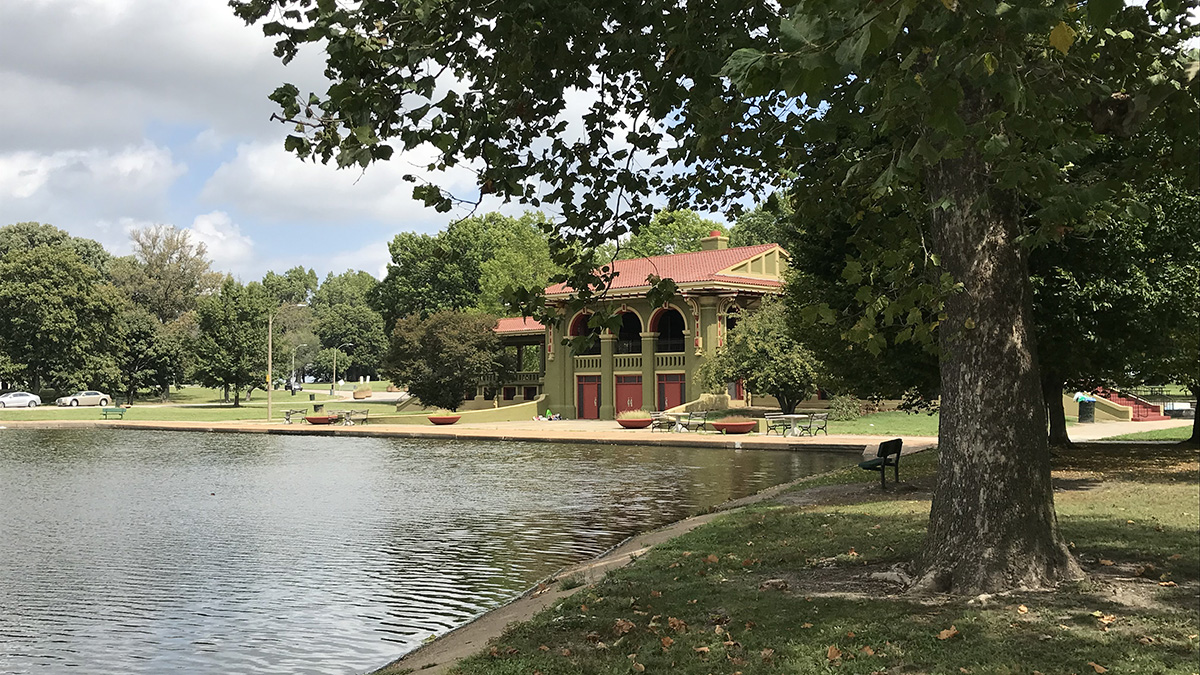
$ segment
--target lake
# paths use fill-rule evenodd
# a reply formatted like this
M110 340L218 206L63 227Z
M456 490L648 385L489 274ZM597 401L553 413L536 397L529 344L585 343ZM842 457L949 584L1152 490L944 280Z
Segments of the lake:
M522 592L563 566L594 557L629 536L776 484L849 464L858 457L840 454L647 447L102 430L8 430L0 430L0 673L64 672L75 666L93 673L351 673L371 670Z

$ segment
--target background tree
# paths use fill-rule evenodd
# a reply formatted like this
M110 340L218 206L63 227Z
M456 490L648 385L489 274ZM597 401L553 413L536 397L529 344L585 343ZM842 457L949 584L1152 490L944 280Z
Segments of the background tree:
M527 212L519 218L506 218L497 223L494 236L496 240L489 257L484 257L480 265L479 292L475 306L483 312L498 315L510 315L514 312L508 306L509 299L522 292L530 293L543 291L551 277L560 271L551 258L549 241L543 229L551 223L541 212Z
M15 250L29 250L40 246L65 247L70 248L84 264L103 274L107 273L108 265L113 257L97 242L90 239L72 236L65 231L51 225L34 222L20 222L0 228L0 258Z
M300 266L288 269L284 274L278 274L273 271L268 271L261 282L267 295L280 305L294 305L309 302L313 294L317 290L319 282L317 275L312 269L306 269Z
M304 95L289 84L272 94L288 124L303 130L284 141L297 155L362 167L402 150L428 143L440 151L434 169L477 160L480 193L559 208L564 216L554 241L566 251L585 250L647 224L654 191L663 192L677 203L707 209L764 189L787 188L798 176L833 173L870 191L864 212L904 196L915 201L908 212L927 214L917 233L929 252L928 264L949 274L956 288L938 314L942 403L940 465L927 540L917 561L918 589L969 593L1051 585L1081 573L1057 530L1050 484L1049 454L1028 290L1027 246L1083 219L1089 211L1123 209L1126 195L1078 161L1095 151L1104 137L1132 137L1151 127L1165 136L1152 165L1196 176L1196 127L1175 122L1191 118L1197 106L1186 42L1197 34L1188 3L1161 0L1143 8L1112 0L1033 2L963 2L806 0L784 5L717 0L704 4L599 2L581 14L575 6L446 0L435 13L420 5L308 3L303 0L234 0L235 12L277 38L277 54L289 61L305 43L327 45L327 74L334 82L324 95ZM566 266L563 280L579 291L571 309L585 305L602 285L586 257ZM565 94L579 90L592 100L578 136L566 137ZM423 183L413 195L444 211L453 206L455 196ZM884 296L862 300L884 318L907 315L911 309ZM1148 171L1132 155L1117 174ZM467 86L455 88L437 77L448 68ZM850 162L812 162L815 148ZM550 319L543 300L531 298L525 308ZM302 25L282 19L308 14Z
M743 317L728 334L726 343L705 366L701 383L711 391L724 391L727 383L742 379L749 390L768 394L776 398L785 413L792 414L799 403L815 393L821 366L812 353L802 346L789 326L786 307L780 300L766 300L760 308Z
M226 388L233 393L235 408L240 406L242 390L264 385L266 365L266 338L267 312L273 309L261 286L255 283L245 286L232 279L226 279L218 293L201 298L197 311L197 335L195 347L195 376L203 386Z
M105 281L100 272L82 261L71 242L38 245L30 249L15 248L0 258L0 351L5 357L5 368L13 378L26 383L35 394L48 385L60 390L109 387L120 382L112 355L117 349L116 317L121 303L115 289Z
M117 321L118 349L115 355L116 367L120 374L121 390L128 404L132 405L139 389L157 388L162 399L166 399L169 388L181 371L183 346L177 332L162 323L145 308L134 305L128 305L121 310Z
M135 266L126 261L115 275L119 287L135 302L147 308L163 323L173 321L186 312L195 309L199 296L214 291L222 276L212 271L204 243L192 242L188 232L169 225L155 225L131 231L130 236L134 249Z
M424 318L414 315L396 321L384 372L395 384L404 386L425 405L456 411L463 401L465 392L486 378L502 375L500 342L494 331L497 317L480 313L441 311Z
M339 372L346 380L354 380L364 376L377 377L388 347L382 316L365 305L339 304L328 308L322 307L318 313L314 326L314 332L323 348L333 349L347 342L354 344L347 349L353 357L353 362L342 362L339 356Z
M792 215L789 199L772 193L767 200L755 206L752 210L740 215L729 234L731 247L739 247L763 244L782 244L785 240L786 224Z
M330 272L314 293L311 304L315 311L340 304L363 305L369 305L376 292L380 282L369 273L359 270L348 270L340 274L336 275Z
M727 228L723 224L702 217L694 211L687 209L678 210L661 210L656 212L647 225L641 228L622 245L618 254L619 259L629 259L692 252L701 250L701 239L709 236L712 231L728 234Z
M346 352L333 348L318 348L308 362L307 373L312 376L318 381L327 382L332 382L336 354L336 366L339 379L343 379L347 371L355 366L355 357Z

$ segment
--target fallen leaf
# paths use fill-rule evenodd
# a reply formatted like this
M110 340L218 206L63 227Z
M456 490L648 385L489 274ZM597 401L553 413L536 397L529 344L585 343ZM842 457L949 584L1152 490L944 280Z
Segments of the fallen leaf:
M855 635L854 631L850 631L845 635L849 638L853 638L856 636Z
M595 645L595 649L605 650L609 648L609 646L605 643L601 641L598 641Z
M1153 639L1147 636L1144 636L1139 639L1139 643L1146 645L1152 644Z
M1018 613L1021 614L1026 614L1030 611L1029 610L1026 605L1020 605L1017 609Z
M670 648L674 644L674 640L668 636L663 636L660 640L663 649L666 650Z
M850 557L856 557L859 555L852 546L849 550L847 555Z
M1112 566L1115 564L1113 561L1106 559L1100 559L1099 561L1100 565L1105 566Z
M632 669L637 672L645 672L645 667L642 663L634 662L632 665Z
M686 558L686 557L690 557L692 554L692 552L688 551L682 553L682 556Z
M963 667L959 667L959 672L965 674L969 674L971 671Z
M539 646L539 650L544 652L549 651L549 647L544 644L543 644Z
M668 626L673 630L680 633L685 632L687 628L687 623L674 617L668 617Z
M1172 555L1168 557L1168 560L1177 560L1182 559L1183 555L1178 553Z
M1164 587L1173 587L1177 586L1177 583L1173 581L1163 581L1158 584L1159 586Z
M581 605L580 607L580 611L585 613L589 610L588 609L587 605Z
M650 594L652 598L653 597L661 597L662 595L661 591L652 590Z
M745 624L745 629L748 630L752 629L752 628L756 627L756 623L752 621L747 621Z
M1106 673L1108 669L1094 662L1089 661L1088 664L1093 668L1095 672L1099 674Z
M714 629L714 633L718 635L722 635L725 632L723 627L719 625L717 625Z
M692 599L687 602L687 604L695 604L699 601L696 599Z
M694 651L701 654L707 654L710 652L710 648L705 646L695 647Z
M833 661L841 658L842 654L841 650L835 645L830 645L827 650L827 660Z
M765 648L759 653L764 661L772 661L775 651L775 650L770 648Z
M618 635L623 635L630 632L636 625L630 621L623 619L617 619L614 625L614 632Z
M865 646L860 650L867 655L871 656L875 655L875 651L869 646Z
M560 652L562 656L567 657L571 656L571 651L569 648L565 648Z
M939 640L946 640L951 638L959 634L959 632L953 624L949 629L946 629L939 632L938 637Z
M1103 614L1100 610L1096 610L1091 613L1091 615L1095 617L1099 617L1103 616Z
M802 629L806 629L814 627L812 623L805 622L807 623L802 624L801 627Z

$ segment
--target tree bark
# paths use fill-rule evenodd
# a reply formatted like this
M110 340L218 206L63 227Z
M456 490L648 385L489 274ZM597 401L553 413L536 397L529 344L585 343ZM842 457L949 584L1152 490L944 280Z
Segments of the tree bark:
M1063 388L1064 382L1062 378L1045 369L1041 377L1042 393L1048 415L1049 429L1049 446L1054 447L1073 447L1067 431L1065 412L1063 401Z
M1192 386L1190 389L1193 396L1197 401L1197 405L1194 409L1195 416L1194 417L1192 435L1188 442L1189 445L1200 446L1200 387Z
M939 329L942 398L939 435L940 463L926 539L916 564L913 590L968 594L1049 587L1063 580L1083 576L1058 531L1052 493L1046 415L1034 342L1026 253L1018 239L1021 230L1015 197L993 189L988 167L972 148L958 158L943 160L928 171L927 188L933 202L950 204L935 210L932 224L934 243L945 271L965 288L948 299Z

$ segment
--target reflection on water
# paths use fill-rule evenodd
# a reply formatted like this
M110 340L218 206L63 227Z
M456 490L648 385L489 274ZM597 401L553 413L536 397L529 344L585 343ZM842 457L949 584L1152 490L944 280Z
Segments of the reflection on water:
M777 483L848 463L845 455L699 449L306 437L119 431L0 431L0 673L57 672L80 665L89 673L331 673L369 670L515 595L566 564L593 557L632 534Z

